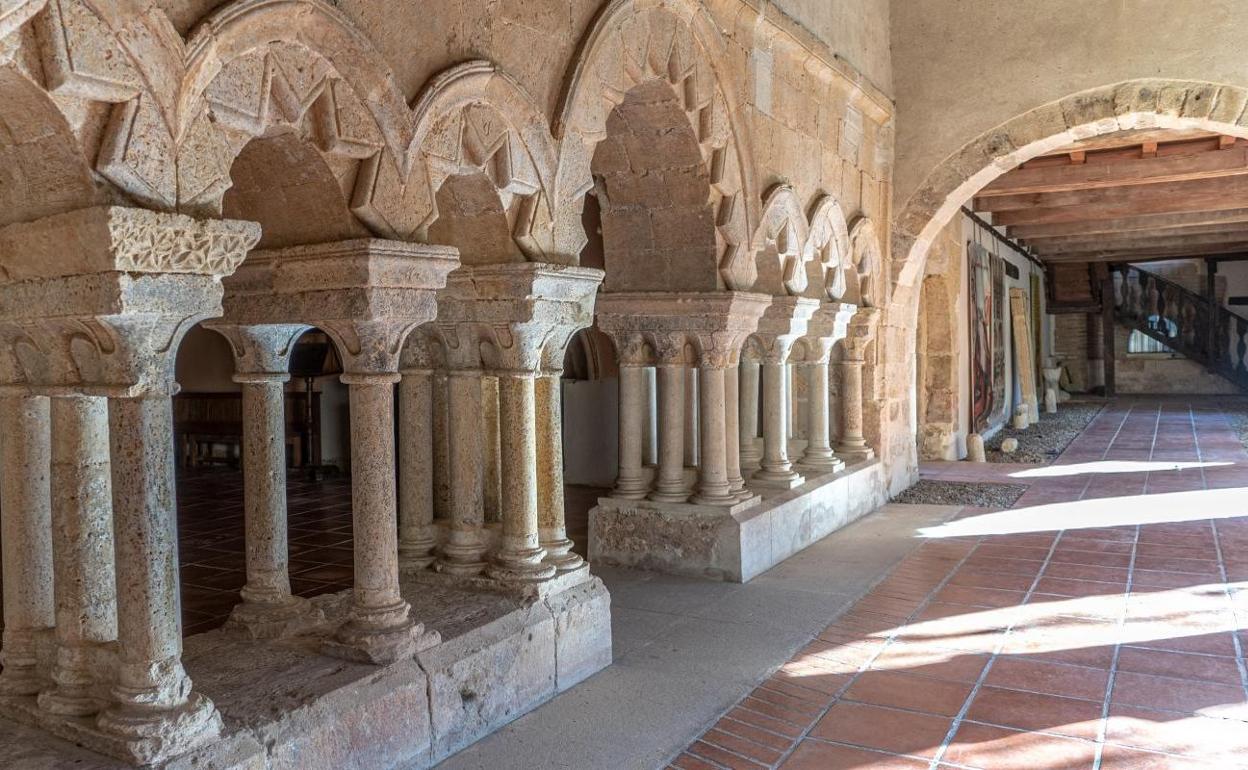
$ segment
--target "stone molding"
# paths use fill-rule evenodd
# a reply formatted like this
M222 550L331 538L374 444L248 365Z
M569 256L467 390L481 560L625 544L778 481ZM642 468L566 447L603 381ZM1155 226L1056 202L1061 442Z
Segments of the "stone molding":
M851 319L860 310L857 306L847 303L822 302L808 321L806 335L799 339L794 349L793 358L804 363L828 363L832 351L836 344L847 336Z
M871 343L875 341L881 320L881 311L877 308L859 308L850 321L847 334L843 341L846 362L865 362L867 350Z
M628 292L603 294L598 298L597 326L615 341L621 365L640 366L677 363L700 364L725 369L735 363L744 339L754 332L761 317L774 299L763 294L735 292L691 293Z
M813 299L789 296L773 298L759 322L757 332L749 338L746 348L750 355L765 363L783 363L787 361L794 344L798 339L806 335L809 322L820 306L820 301Z
M436 291L444 286L448 276L458 265L457 251L451 248L377 239L360 239L256 252L226 285L223 323L240 326L303 324L320 328L333 339L348 374L397 373L401 351L410 331L436 317Z

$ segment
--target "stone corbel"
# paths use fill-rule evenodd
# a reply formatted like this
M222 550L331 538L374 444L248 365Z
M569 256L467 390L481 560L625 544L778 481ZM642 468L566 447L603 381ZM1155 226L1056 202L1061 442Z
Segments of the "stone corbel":
M773 298L771 303L762 314L754 337L756 349L764 363L782 363L786 362L795 342L807 334L808 324L820 305L819 300L790 296Z
M867 350L876 337L881 318L880 308L868 307L860 307L853 315L848 325L847 333L842 343L846 361L865 362Z

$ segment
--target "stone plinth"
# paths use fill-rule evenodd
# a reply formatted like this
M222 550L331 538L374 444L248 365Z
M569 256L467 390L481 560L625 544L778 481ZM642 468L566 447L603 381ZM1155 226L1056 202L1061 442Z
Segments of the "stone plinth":
M811 477L795 489L764 491L762 503L727 507L717 506L657 504L652 502L603 498L590 513L589 540L591 562L743 583L887 502L887 485L883 467L877 458L853 464L836 473Z
M416 615L443 638L440 644L384 668L321 655L319 641L350 609L349 591L312 600L329 619L321 631L285 640L246 641L219 630L186 639L184 662L197 687L216 703L225 724L219 740L162 766L169 769L213 768L217 770L304 770L308 768L428 768L597 672L611 663L610 598L602 582L583 573L578 583L560 582L560 590L534 595L466 588L456 580L425 571L402 579L402 591ZM0 699L0 753L0 767L118 770L131 766L29 729L40 722L33 697ZM97 735L87 726L62 735L88 748Z

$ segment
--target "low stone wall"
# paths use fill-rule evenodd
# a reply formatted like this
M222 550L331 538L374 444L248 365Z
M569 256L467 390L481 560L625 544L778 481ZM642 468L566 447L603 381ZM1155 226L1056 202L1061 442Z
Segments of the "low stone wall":
M443 636L441 643L386 668L321 655L317 634L276 641L247 641L217 630L186 639L184 662L199 691L211 698L221 712L225 727L220 741L167 763L166 770L345 770L429 767L533 709L611 663L610 597L601 581L583 572L545 592L526 596L468 589L445 577L431 573L403 577L403 596L413 604L412 615ZM39 713L32 698L0 698L0 754L0 767L39 767L48 770L120 770L131 766L32 730ZM331 618L346 608L347 593L315 599ZM65 735L76 743L91 745L89 720L83 720L82 735Z
M760 503L729 507L630 501L604 498L590 511L589 542L591 562L735 582L747 581L887 502L887 484L882 464L877 458L851 465L839 473L814 477L795 489L766 493Z

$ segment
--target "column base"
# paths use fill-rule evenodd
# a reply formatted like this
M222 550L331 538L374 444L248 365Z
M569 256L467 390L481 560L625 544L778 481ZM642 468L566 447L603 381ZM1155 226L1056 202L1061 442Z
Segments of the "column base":
M430 526L421 538L409 541L400 540L398 550L400 567L404 569L422 569L427 568L437 562L435 553L437 542L434 536L435 528Z
M840 472L844 469L846 463L830 451L825 455L821 453L809 458L804 456L797 464L797 468L816 475Z
M555 566L543 562L545 551L541 547L526 549L515 549L496 552L491 563L487 568L487 576L503 583L531 583L544 581L553 578L557 571Z
M617 480L617 486L611 491L610 496L618 499L635 500L645 499L649 491L644 479L638 479L634 480Z
M290 596L284 601L266 603L245 601L235 606L224 628L227 632L253 639L273 639L293 636L323 624L325 619L322 611L316 608L305 598Z
M453 530L449 535L450 540L439 549L434 565L438 572L458 576L471 576L480 575L487 566L485 555L486 545L481 541L479 533L468 533L456 534Z
M673 482L659 482L646 499L657 502L667 502L682 503L688 501L690 495L688 490L683 483L683 473L682 480Z
M351 620L342 625L331 639L323 643L322 650L325 654L351 661L376 665L390 665L400 660L412 658L416 653L440 644L441 638L437 631L426 631L423 625L408 619L397 626L381 628Z
M556 571L561 574L575 570L585 563L583 557L571 552L574 545L573 541L565 537L548 541L542 541L541 546L546 552L543 563L555 567Z
M715 493L699 493L690 498L688 502L698 505L709 505L713 506L724 505L732 505L740 501L739 496L727 489L723 491Z
M219 738L222 728L221 718L211 699L192 691L185 704L171 708L154 708L125 705L112 706L100 715L96 724L107 738L113 739L107 747L101 747L106 753L122 757L138 765L157 764Z
M48 686L48 680L40 675L35 667L19 666L15 664L7 664L0 676L0 696L27 696L36 695Z
M872 459L875 457L873 449L864 445L863 447L838 447L835 454L842 459L846 464L850 464Z
M750 478L752 485L765 488L784 489L793 489L805 483L805 478L791 469L785 470L774 470L762 469L754 473Z

